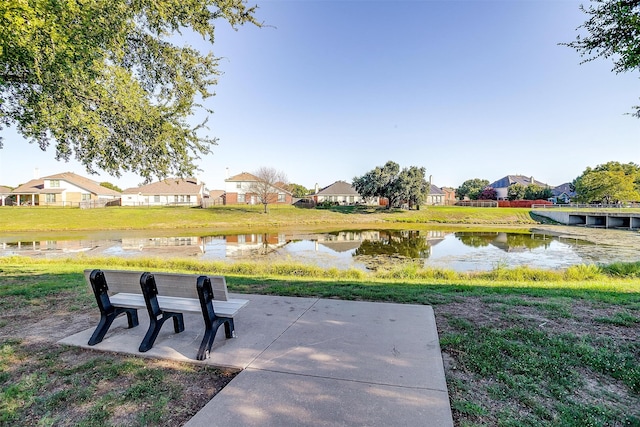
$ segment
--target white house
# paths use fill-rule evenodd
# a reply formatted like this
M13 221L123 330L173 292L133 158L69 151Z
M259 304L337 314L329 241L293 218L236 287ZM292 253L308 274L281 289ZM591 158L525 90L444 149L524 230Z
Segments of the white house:
M430 184L429 192L426 198L425 204L433 206L441 206L445 204L446 194L443 190L435 185Z
M4 206L8 205L12 203L12 201L10 198L12 190L8 187L2 186L0 186L0 206Z
M201 206L203 200L205 196L205 187L203 183L194 178L170 178L157 182L124 190L122 194L122 206L157 206L172 205Z
M378 197L367 200L358 193L352 185L344 181L337 181L332 184L321 189L316 185L315 192L312 196L315 202L318 203L328 202L342 205L365 204L371 204L376 205L380 202Z

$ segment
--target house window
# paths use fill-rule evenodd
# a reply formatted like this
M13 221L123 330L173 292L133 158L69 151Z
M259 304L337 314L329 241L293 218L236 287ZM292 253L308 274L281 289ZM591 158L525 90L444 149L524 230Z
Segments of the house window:
M349 196L349 203L353 204L355 201L355 196Z
M185 202L190 203L191 201L191 195L187 195L183 196L185 197Z
M54 194L46 194L46 203L55 203L56 201L56 195Z
M90 201L91 199L91 194L89 193L83 193L82 195L82 199L80 200L85 201Z
M60 180L54 179L56 180L51 180L49 181L51 189L52 188L59 188L60 186Z
M160 203L160 195L154 195L154 203Z
M285 198L285 194L283 193L278 193L277 203L284 203L286 199Z
M242 188L242 184L243 183L240 182L236 183L236 187L237 189L241 189Z
M245 194L238 194L238 203L245 203Z

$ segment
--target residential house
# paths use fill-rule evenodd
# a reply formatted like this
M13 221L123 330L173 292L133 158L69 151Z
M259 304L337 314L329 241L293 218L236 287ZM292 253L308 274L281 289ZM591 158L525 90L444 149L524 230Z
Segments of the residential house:
M564 183L552 189L552 197L551 201L554 203L565 204L570 203L571 199L576 196L576 192L571 189L571 183Z
M342 205L366 204L379 205L379 199L378 197L366 199L359 194L352 185L344 181L337 181L332 184L321 189L316 185L315 191L312 197L317 204L325 202Z
M444 200L444 204L447 205L455 205L456 201L457 201L455 191L455 189L450 187L441 187L440 189L443 191L445 195Z
M445 204L445 200L446 194L443 190L433 184L430 184L430 188L424 204L434 206L440 206Z
M120 193L111 189L102 186L98 183L94 181L71 172L67 172L40 178L34 179L18 187L10 193L15 197L17 205L34 205L81 206L84 204L105 204L116 200L120 198Z
M209 193L209 198L204 202L206 203L202 206L205 207L213 205L224 205L225 195L225 190L210 190Z
M260 182L259 178L247 172L243 172L225 180L225 205L246 204L252 205L261 203L255 189L256 184ZM271 187L272 191L270 195L273 200L269 203L280 204L293 204L293 195L286 187L285 183L276 183Z
M0 186L0 206L5 206L13 204L11 197L11 188L3 186Z
M164 180L124 190L122 194L122 206L159 206L172 205L201 206L205 197L205 185L196 178L169 178Z
M527 186L532 184L537 185L543 188L549 187L548 184L543 183L539 181L534 180L534 177L529 177L521 175L508 175L488 185L488 187L492 187L496 192L497 200L508 200L508 190L509 186L517 183L522 185L526 187Z

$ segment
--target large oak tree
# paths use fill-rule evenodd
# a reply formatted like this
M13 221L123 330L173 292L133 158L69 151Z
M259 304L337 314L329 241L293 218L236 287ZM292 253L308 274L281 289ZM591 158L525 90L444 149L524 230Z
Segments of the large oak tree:
M578 202L587 203L593 202L612 203L636 201L640 200L640 166L634 163L622 164L618 162L610 162L594 167L596 168L587 167L583 173L572 182L572 187L576 193L576 199Z
M463 201L466 196L471 200L477 200L481 194L484 189L489 185L489 181L485 179L474 178L467 180L460 185L455 191L456 197Z
M14 126L20 134L43 149L53 146L57 160L75 158L91 172L102 170L118 177L125 171L135 172L148 180L172 175L189 176L194 170L194 160L209 152L216 139L206 134L205 120L194 126L190 121L197 112L211 113L199 103L210 95L219 75L217 57L179 42L181 34L186 33L213 43L215 24L227 23L235 27L247 23L259 25L254 18L255 8L247 7L242 0L3 0L0 4L0 128Z
M414 166L400 170L400 166L396 163L392 161L388 161L384 166L379 166L360 177L354 177L352 185L361 196L366 198L375 197L379 197L386 198L389 202L388 207L398 206L402 203L408 203L410 207L415 206L419 206L424 201L428 194L429 190L429 186L425 178L425 169Z

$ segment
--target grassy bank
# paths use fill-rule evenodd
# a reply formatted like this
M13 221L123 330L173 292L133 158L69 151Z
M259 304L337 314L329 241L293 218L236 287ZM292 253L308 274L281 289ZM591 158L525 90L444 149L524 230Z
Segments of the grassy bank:
M640 425L640 264L618 264L605 267L579 266L560 272L520 268L470 274L441 270L424 270L408 265L374 273L326 269L290 263L270 264L251 263L227 264L213 262L105 259L36 260L28 258L0 258L0 385L0 425L50 424L71 415L75 425L141 424L168 425L159 420L165 415L175 421L191 411L186 403L190 382L202 377L220 378L221 372L198 372L192 376L176 376L174 372L196 368L176 366L140 371L136 359L111 354L105 363L104 355L86 352L53 344L39 345L29 336L34 324L56 323L43 315L42 307L54 303L60 308L61 326L68 317L85 318L84 329L92 326L98 316L81 270L90 267L104 267L225 274L231 291L239 292L433 305L443 352L448 386L456 424L462 426L499 425L550 425L571 426ZM172 400L157 402L148 381L149 375L161 378L160 387L171 387ZM116 408L112 413L101 411L95 402L108 402ZM112 392L104 394L104 381L112 385ZM87 381L74 372L91 372ZM130 414L129 420L116 418L124 411Z
M142 208L116 207L100 209L86 209L35 207L0 207L0 232L97 230L186 229L207 229L223 231L252 228L258 231L282 227L310 228L343 226L348 227L387 224L395 225L442 224L510 226L536 223L530 216L528 209L508 208L436 207L424 208L418 211L393 210L358 207L338 207L331 209L300 209L290 206L271 206L267 214L263 213L261 206L218 206L205 209L181 207L156 207Z

